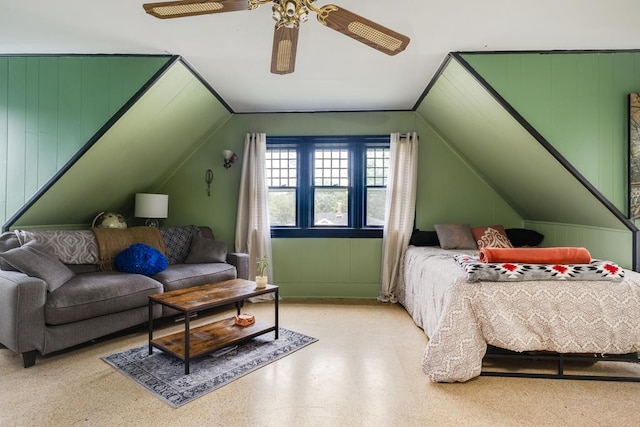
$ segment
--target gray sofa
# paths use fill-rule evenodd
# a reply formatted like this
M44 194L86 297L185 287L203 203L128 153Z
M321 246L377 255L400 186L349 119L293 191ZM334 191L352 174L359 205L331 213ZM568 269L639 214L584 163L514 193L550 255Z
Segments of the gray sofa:
M248 278L248 258L246 254L226 253L226 245L216 242L214 258L222 256L226 262L212 262L206 251L214 240L213 232L207 227L188 226L159 228L165 246L168 265L166 269L150 276L112 270L103 272L96 257L90 254L96 251L95 238L90 230L17 231L0 234L0 344L13 351L22 355L25 368L34 365L38 354L43 355L64 349L131 327L145 323L148 319L148 296L166 291L237 278ZM14 264L19 264L28 248L34 253L46 252L56 258L53 262L66 267L60 275L53 269L47 270L46 275L34 273L27 268L17 269ZM153 318L169 316L177 312L155 305ZM195 243L200 243L196 257ZM16 255L23 256L16 261Z

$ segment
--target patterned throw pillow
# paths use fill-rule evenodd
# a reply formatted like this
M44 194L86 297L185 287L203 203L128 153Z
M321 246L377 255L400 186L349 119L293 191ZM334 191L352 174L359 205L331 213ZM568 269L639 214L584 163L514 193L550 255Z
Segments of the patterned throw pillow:
M503 226L501 225L492 225L487 227L475 227L471 229L472 234L479 249L492 247L497 248L514 248L510 241Z
M36 240L47 249L54 254L65 264L97 264L99 261L99 253L97 244L94 233L90 230L17 230L15 233L22 246L32 240Z
M190 251L191 247L192 238L200 233L199 227L195 226L184 226L182 227L163 227L159 229L163 239L166 249L166 254L169 264L173 264L184 263Z

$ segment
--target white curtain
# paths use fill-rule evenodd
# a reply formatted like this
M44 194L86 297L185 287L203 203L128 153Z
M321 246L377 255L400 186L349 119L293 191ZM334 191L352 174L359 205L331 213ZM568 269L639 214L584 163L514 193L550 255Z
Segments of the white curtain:
M235 251L249 254L249 279L253 281L257 271L256 259L262 257L267 257L270 263L264 273L269 276L269 282L272 283L272 257L270 225L268 214L268 189L266 181L265 165L266 147L266 133L261 133L246 134L244 151L241 182L238 203L235 243Z
M381 301L394 303L398 301L396 291L398 283L401 260L408 245L414 226L417 179L418 157L418 135L414 132L401 137L400 133L392 133L390 141L390 161L387 184L385 210L385 222L383 236L381 279L381 290L378 299Z

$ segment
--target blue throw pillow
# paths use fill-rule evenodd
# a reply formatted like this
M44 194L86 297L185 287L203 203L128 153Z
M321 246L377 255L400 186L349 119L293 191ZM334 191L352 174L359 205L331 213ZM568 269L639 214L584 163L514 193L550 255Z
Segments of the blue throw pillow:
M151 276L167 268L168 260L160 251L150 246L140 243L132 245L118 254L115 258L114 263L116 270L123 272L141 274Z

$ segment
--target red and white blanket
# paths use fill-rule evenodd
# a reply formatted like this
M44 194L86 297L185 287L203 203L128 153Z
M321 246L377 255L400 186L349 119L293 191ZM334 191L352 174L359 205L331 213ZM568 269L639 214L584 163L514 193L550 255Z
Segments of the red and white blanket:
M467 280L471 282L481 281L519 281L542 280L570 280L591 281L595 280L616 281L622 281L625 274L623 269L615 263L603 260L593 259L587 264L535 264L508 262L487 263L481 261L479 257L463 254L452 255L457 264L463 269L467 276Z

